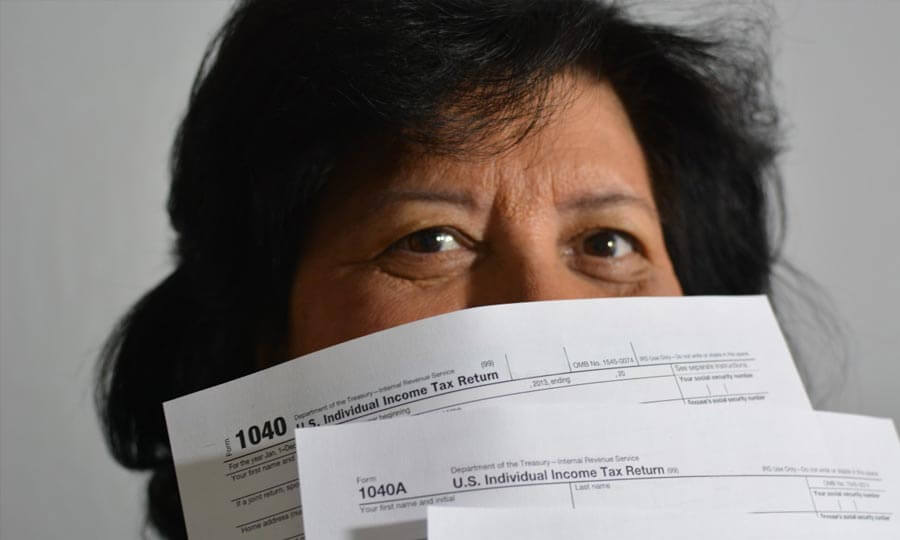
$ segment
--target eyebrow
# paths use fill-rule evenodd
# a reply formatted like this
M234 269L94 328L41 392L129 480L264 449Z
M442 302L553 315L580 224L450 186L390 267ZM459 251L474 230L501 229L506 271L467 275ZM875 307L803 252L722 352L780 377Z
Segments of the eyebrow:
M462 207L470 211L482 209L482 205L467 193L423 190L388 190L376 196L371 207L372 212L377 212L387 206L405 202L423 202L441 204ZM560 212L568 212L582 210L595 210L612 206L627 205L637 206L654 217L658 217L658 213L655 207L644 198L620 192L582 193L555 205Z
M389 205L404 202L425 202L450 205L463 207L469 210L477 210L482 207L472 196L466 193L458 192L430 191L414 190L388 190L376 196L372 206L377 210Z
M558 209L563 212L598 209L611 206L626 205L633 205L641 208L654 217L658 217L658 213L655 207L649 202L643 198L632 195L619 192L606 192L604 193L592 193L580 194L572 198L562 201L556 205Z

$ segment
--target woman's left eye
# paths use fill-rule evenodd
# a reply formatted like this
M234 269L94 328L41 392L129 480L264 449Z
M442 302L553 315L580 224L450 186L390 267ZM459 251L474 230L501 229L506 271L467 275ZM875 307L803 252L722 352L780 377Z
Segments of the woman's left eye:
M453 231L443 227L434 227L417 231L406 236L393 245L394 248L417 253L434 253L459 249L463 247L457 236Z
M602 230L584 237L582 247L584 253L591 256L606 258L616 258L625 256L638 251L637 241L630 235L621 231L609 230Z

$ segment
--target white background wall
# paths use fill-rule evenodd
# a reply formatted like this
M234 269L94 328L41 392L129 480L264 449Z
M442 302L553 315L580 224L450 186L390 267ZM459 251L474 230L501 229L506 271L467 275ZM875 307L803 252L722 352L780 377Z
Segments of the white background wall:
M91 404L92 367L102 341L116 318L169 269L167 251L171 237L163 210L167 187L166 154L204 46L229 7L218 1L66 2L1 0L0 5L0 329L0 538L134 538L141 530L142 478L118 469L106 455ZM830 292L847 326L852 374L849 390L828 406L900 419L900 247L900 204L900 74L898 70L900 1L776 1L781 23L776 30L778 94L788 116L790 149L783 160L789 205L788 255Z

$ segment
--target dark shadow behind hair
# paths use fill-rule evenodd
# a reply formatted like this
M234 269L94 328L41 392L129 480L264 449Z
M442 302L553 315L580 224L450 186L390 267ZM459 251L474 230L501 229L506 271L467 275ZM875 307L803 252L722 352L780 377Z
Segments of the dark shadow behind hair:
M291 286L316 197L337 164L366 141L396 141L431 151L464 156L500 127L514 126L507 145L514 145L553 111L546 99L550 80L565 69L583 69L612 84L627 110L647 158L670 255L685 294L746 294L767 292L777 251L768 223L781 217L780 184L774 164L779 142L777 116L769 97L768 62L763 49L735 34L724 40L696 29L691 36L669 28L634 21L617 5L591 1L409 1L301 2L294 0L239 1L209 48L196 79L172 153L169 215L177 236L174 272L133 306L110 337L99 363L97 400L109 447L122 466L152 472L148 490L148 522L166 538L186 538L161 402L254 372L262 362L279 361L286 333Z

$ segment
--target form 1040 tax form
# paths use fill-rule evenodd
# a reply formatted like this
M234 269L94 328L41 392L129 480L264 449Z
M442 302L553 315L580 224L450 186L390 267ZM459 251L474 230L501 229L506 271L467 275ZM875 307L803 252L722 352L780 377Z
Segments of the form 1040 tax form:
M809 401L768 301L764 296L734 297L628 298L557 301L488 306L460 311L407 324L337 345L245 377L164 403L171 448L189 537L246 540L299 538L303 530L296 469L293 432L296 427L327 426L416 415L502 403L513 405L579 400L616 405L636 404L653 410L705 408L810 408Z

